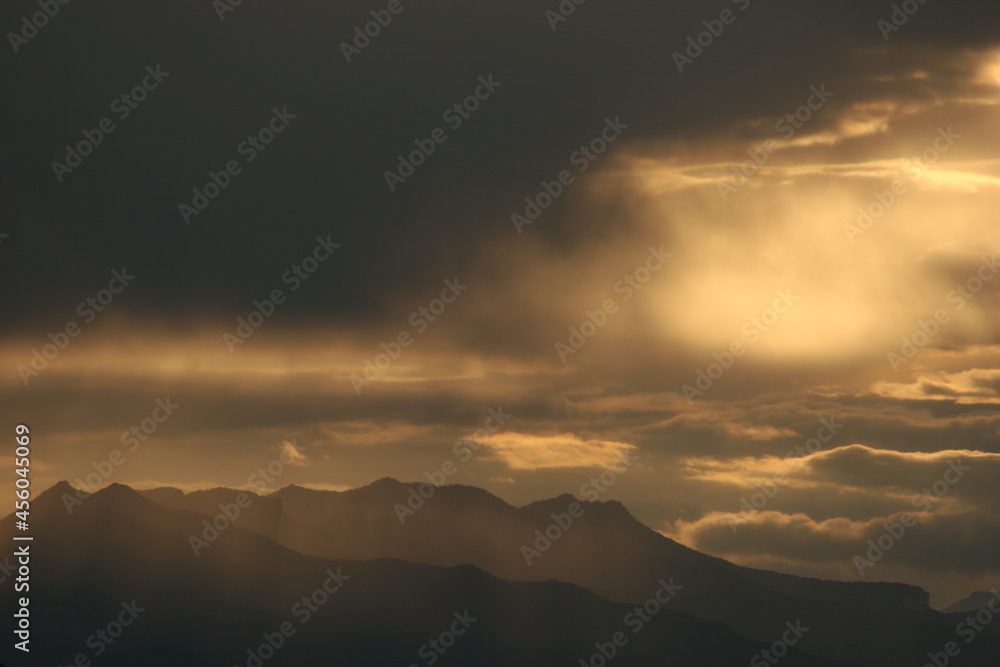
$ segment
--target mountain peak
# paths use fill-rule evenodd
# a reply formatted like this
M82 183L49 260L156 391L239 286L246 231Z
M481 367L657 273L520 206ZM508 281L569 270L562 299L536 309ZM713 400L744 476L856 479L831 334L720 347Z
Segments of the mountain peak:
M279 491L285 492L296 493L301 493L315 490L298 484L292 483L280 488Z
M987 607L993 599L1000 600L1000 594L995 591L978 591L972 593L968 596L944 609L944 613L967 613L974 612Z
M402 482L390 476L386 476L379 479L362 488L388 489L403 486Z
M64 493L69 493L71 494L76 492L76 490L68 480L61 480L41 493L36 499L40 499L50 494L54 494L60 496Z
M143 496L140 492L127 485L119 483L113 483L103 488L98 490L91 495L91 501L98 501L108 503L142 502L156 504Z
M587 513L597 517L623 519L637 521L623 504L616 500L597 501L582 500L569 493L564 493L555 497L534 502L520 508L528 511L542 513L561 512L574 502L582 505Z
M303 496L312 495L314 496L369 491L383 493L397 490L403 487L403 483L391 477L383 477L367 485L359 487L347 489L343 491L324 489L316 489L293 483L279 489L275 492L279 497L291 495Z
M565 511L567 506L575 502L582 502L570 493L564 493L551 498L535 501L521 507L521 509L533 512L546 513L557 511Z

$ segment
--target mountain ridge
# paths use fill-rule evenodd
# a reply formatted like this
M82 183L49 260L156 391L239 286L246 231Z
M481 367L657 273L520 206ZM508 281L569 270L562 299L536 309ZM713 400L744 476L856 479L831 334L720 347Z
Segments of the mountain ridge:
M388 558L360 561L328 559L300 554L233 522L197 556L190 552L188 539L209 517L203 513L161 506L125 485L112 485L95 493L69 513L62 502L63 485L34 499L34 530L41 539L32 545L32 589L33 658L64 664L89 653L87 635L127 603L137 610L135 624L107 644L102 665L152 664L224 667L255 664L250 653L286 622L292 631L273 652L277 656L268 665L322 665L336 654L339 664L389 665L408 664L459 614L470 618L468 639L455 639L440 664L498 666L569 664L590 655L620 627L630 608L567 582L506 582L472 565L445 568ZM766 646L740 637L726 628L665 607L638 633L616 650L621 664L720 667L747 660ZM850 667L849 663L820 659L792 649L785 659L790 667ZM0 520L0 534L15 534L14 516ZM1 645L0 660L14 659L10 645ZM7 586L0 593L4 604L12 604L13 591Z
M384 557L448 568L469 563L502 580L514 582L567 581L618 603L637 604L646 599L658 578L673 576L690 594L676 597L675 609L713 623L719 621L752 641L767 642L786 621L802 616L816 628L801 640L803 650L834 659L881 666L911 664L923 655L919 647L948 636L952 629L947 618L927 607L928 593L917 586L884 582L841 582L801 577L740 566L682 545L636 520L619 501L583 501L565 493L518 508L480 488L464 485L433 486L422 482L406 483L383 477L367 486L341 491L317 490L292 484L262 496L234 489L214 489L178 494L155 490L135 492L180 509L195 511L210 518L240 493L247 493L252 503L232 522L301 554L322 558L365 561ZM573 505L577 517L567 514Z

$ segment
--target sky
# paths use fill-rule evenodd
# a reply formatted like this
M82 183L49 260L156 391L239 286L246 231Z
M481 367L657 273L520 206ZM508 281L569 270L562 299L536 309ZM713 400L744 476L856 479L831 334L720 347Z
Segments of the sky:
M0 12L10 49L0 61L11 95L5 95L0 270L0 392L5 430L26 422L33 433L32 478L36 493L62 479L178 488L247 487L249 476L281 455L292 461L271 484L343 490L390 476L409 482L438 478L482 487L515 505L572 492L605 473L600 500L622 500L641 521L675 540L741 564L831 579L909 582L927 588L936 607L997 585L1000 518L998 239L1000 58L999 6L969 1L890 4L877 2L586 2L569 11L555 2L363 2L222 5L205 2L66 4L28 39L22 22L37 6L10 2ZM3 455L0 494L13 494L13 456ZM623 474L605 472L622 456L635 461Z

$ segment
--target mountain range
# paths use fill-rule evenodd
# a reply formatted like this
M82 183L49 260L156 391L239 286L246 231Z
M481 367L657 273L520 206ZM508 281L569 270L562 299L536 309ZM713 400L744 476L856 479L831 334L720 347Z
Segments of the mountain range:
M947 665L995 665L1000 651L1000 624L985 627L968 643L955 632L976 601L945 614L929 608L925 591L903 584L830 582L747 568L684 547L639 522L619 502L585 502L566 495L516 508L476 487L406 484L386 478L362 488L337 493L289 486L267 495L222 488L185 494L168 488L139 491L115 483L79 503L65 502L76 491L62 481L32 502L31 612L33 664L71 665L81 656L97 665L435 665L734 665L883 666L924 665L950 641L961 647ZM14 663L24 655L5 644L0 659ZM16 534L13 514L0 523L4 536ZM8 609L14 607L15 594L9 585L1 591ZM135 616L126 627L113 627L125 609Z

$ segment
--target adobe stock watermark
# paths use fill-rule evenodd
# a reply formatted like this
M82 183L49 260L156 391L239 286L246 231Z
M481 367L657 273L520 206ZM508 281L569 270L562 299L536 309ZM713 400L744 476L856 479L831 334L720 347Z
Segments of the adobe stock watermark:
M672 55L673 60L678 69L679 73L683 73L685 67L691 64L705 52L723 33L726 27L734 23L738 15L732 10L727 8L721 11L718 18L702 20L702 24L706 29L693 36L688 36L686 40L687 45L683 52L675 51ZM739 6L740 11L745 11L751 5L751 0L732 0L733 3Z
M49 21L61 12L61 7L69 4L70 0L38 0L37 5L41 10L22 17L20 27L17 32L8 32L7 37L15 54L19 53L20 49L39 33L41 29L48 25Z
M518 234L522 234L524 226L529 226L541 216L543 211L553 204L575 180L575 176L569 169L561 171L554 181L541 181L542 190L533 197L526 197L523 213L511 213L510 218ZM570 164L575 167L578 174L584 172L619 138L629 125L620 121L620 116L616 116L613 121L610 117L605 118L605 123L599 135L586 144L580 146L569 157Z
M990 591L992 595L986 606L976 611L974 615L970 612L955 628L956 634L963 638L966 645L970 644L975 638L989 626L997 615L1000 615L1000 592L995 588ZM951 658L957 657L961 652L961 647L956 641L948 641L940 652L927 652L928 661L922 667L947 667L952 663Z
M342 573L338 566L336 570L328 569L324 573L326 577L321 585L292 605L289 613L298 620L300 627L309 622L317 612L321 610L351 577ZM275 632L265 632L260 635L263 641L259 646L247 648L246 653L245 667L263 667L264 663L274 657L290 638L295 635L298 629L291 621L282 621Z
M0 584L6 583L6 582L12 575L17 573L18 568L16 564L12 563L8 554L0 564Z
M797 644L800 640L811 628L802 625L801 619L797 619L794 624L788 620L785 624L786 629L779 640L774 641L768 648L762 650L750 660L751 667L766 667L777 664L788 652L789 648Z
M227 14L235 11L237 7L243 3L243 0L213 0L212 7L215 11L221 23L224 22Z
M457 472L458 466L454 460L449 458L442 461L436 470L424 472L424 476L429 482L409 487L406 504L395 503L392 508L401 524L405 524L407 518L416 514L446 481ZM501 429L513 415L505 413L501 405L494 409L489 409L482 427L478 428L468 437L460 439L453 444L452 451L455 455L461 457L458 463L467 463L480 448L481 444Z
M876 24L885 42L889 40L891 34L899 30L928 0L905 0L901 3L891 5L892 11L887 19L879 19Z
M860 576L864 576L866 571L884 558L887 553L904 537L908 529L916 525L919 519L909 512L902 512L897 522L883 524L884 531L876 538L867 540L868 549L863 556L859 554L854 556L852 560ZM947 494L955 484L962 480L971 467L963 465L960 459L950 460L941 477L928 487L922 489L920 494L913 496L911 503L921 512L929 512L933 501Z
M940 331L942 326L949 324L951 320L948 310L941 308L935 311L932 318L918 320L917 327L911 334L902 337L899 352L891 351L887 353L887 359L894 372L898 373L900 367L910 362L921 350L928 346ZM959 311L982 290L986 282L989 282L1000 270L995 254L990 260L983 256L978 270L963 283L955 286L946 296L947 303L953 306L954 311Z
M586 0L561 0L555 9L549 9L544 12L544 17L553 32L556 30L560 23L567 21L575 12L578 6L585 4Z
M356 25L353 31L353 38L350 42L342 41L339 47L348 64L352 63L352 58L358 55L371 44L371 41L379 36L385 28L389 26L394 17L402 13L405 7L400 0L390 0L384 9L372 10L368 13L373 19L362 24Z
M603 301L597 309L585 311L586 319L577 326L570 327L567 342L556 341L555 350L563 364L567 363L569 355L574 354L607 323L609 316L616 314L619 310L620 304L614 297ZM653 275L665 266L666 262L673 254L664 252L661 244L659 248L649 247L649 254L644 262L616 282L613 287L614 293L622 296L621 303L626 303L649 282Z
M901 196L907 192L907 184L900 178L895 178L887 190L873 192L874 200L866 206L857 208L858 216L855 224L844 223L843 228L849 242L854 245L856 237L862 235L896 203ZM918 180L929 166L937 162L941 155L950 149L961 135L953 132L949 124L947 130L938 127L938 135L934 142L919 155L908 159L899 173L913 181Z
M751 159L731 168L731 177L727 182L717 183L717 188L723 201L728 201L728 197L744 185L766 164L770 157L782 147L775 139L771 138L758 145L747 149L746 153ZM811 120L815 112L819 111L835 93L826 90L825 82L818 87L811 85L809 98L793 112L786 114L775 122L774 128L786 142L791 140L799 129Z
M223 332L222 338L231 355L235 350L237 345L242 345L273 315L278 307L286 302L287 294L280 288L275 288L262 300L252 301L253 309L245 316L236 317L235 333ZM332 242L329 234L326 238L316 237L316 244L310 254L306 255L299 263L294 264L281 274L281 283L289 286L288 293L296 292L318 269L323 262L327 261L341 244Z
M467 608L461 614L455 610L452 615L454 619L447 628L436 637L428 640L417 652L419 657L423 659L423 664L429 666L434 665L456 642L457 638L465 634L478 619L471 616ZM408 667L420 667L419 663L411 662Z
M350 382L356 394L360 395L363 387L369 386L381 377L383 373L402 353L404 348L411 346L415 340L415 336L423 333L443 314L449 304L453 304L469 287L460 283L458 277L453 280L443 280L444 287L439 297L432 300L425 306L419 308L410 314L408 321L414 332L405 329L400 331L390 343L380 343L380 348L384 351L374 356L374 362L369 358L364 359L364 369L361 375L355 374L350 375Z
M255 497L246 492L239 492L230 503L219 504L220 513L211 518L202 521L203 528L200 535L189 534L188 543L196 557L218 539L242 515L243 511L251 506ZM265 490L289 467L299 462L291 452L297 451L294 438L291 443L291 448L281 446L278 457L270 461L247 478L247 484L259 491Z
M107 482L118 468L125 464L126 458L121 449L113 449L104 460L90 462L94 472L88 474L85 481L78 477L74 480L77 485L74 489L74 494L63 493L61 499L68 513L72 515L76 506L80 505ZM144 418L138 425L133 425L130 430L122 433L120 441L123 447L128 446L127 453L134 453L141 445L154 435L161 425L169 419L181 405L172 401L170 396L154 399L155 406L149 417Z
M682 585L674 583L671 576L668 581L661 578L658 582L659 586L650 597L642 605L637 605L623 617L622 624L631 630L633 636L643 630L682 589ZM629 641L629 637L623 629L615 632L610 636L609 641L595 643L596 652L592 654L587 658L580 658L578 662L579 667L605 667Z
M572 527L577 519L583 516L585 508L579 501L569 502L565 513L554 513L549 516L554 521L543 529L534 530L535 539L532 544L521 544L520 551L528 567L532 566L532 561L540 557ZM580 494L589 502L595 502L618 480L619 476L627 472L638 459L628 451L618 452L615 460L598 476L581 485Z
M237 159L228 160L221 171L216 172L211 170L207 173L209 179L202 187L192 187L193 196L190 204L182 202L178 204L178 210L185 224L190 224L192 218L201 214L232 182L235 177L242 173L245 164L253 162L275 139L297 116L288 112L286 105L280 110L276 107L272 108L272 115L265 125L255 133L247 136L235 149L238 156L243 157L243 164Z
M37 377L69 345L70 341L82 332L81 324L74 319L70 319L61 330L54 333L50 332L47 337L51 342L41 345L41 352L36 348L31 349L31 358L28 365L19 364L17 369L23 384L27 386L31 378ZM116 295L121 294L135 277L127 272L126 266L119 270L111 270L111 277L105 289L101 289L93 296L88 297L78 304L75 311L82 319L83 326L92 323L114 299Z
M449 138L447 132L440 126L429 132L429 137L425 139L416 138L413 142L416 148L405 156L401 154L397 155L398 162L395 171L386 170L383 174L390 192L394 193L398 185L404 183L436 151L438 145L443 144ZM470 95L446 109L442 115L442 120L449 125L452 131L457 131L479 107L481 103L487 101L502 84L502 82L494 81L492 72L488 77L478 76L478 85Z
M734 340L727 349L721 353L716 352L712 355L715 360L704 369L697 369L694 385L684 384L680 389L689 402L693 404L695 398L703 396L726 371L734 365L736 359L745 353L749 345L758 342L762 333L767 331L779 319L780 315L786 313L800 297L791 293L790 288L777 291L771 307L765 308L759 316L752 317L742 325L741 332L747 341Z
M758 483L757 487L761 490L752 494L749 499L741 496L740 503L740 511L736 514L727 514L726 518L734 535L738 533L738 527L746 522L748 518L764 508L770 500L776 496L781 486L788 483L788 475L780 470L773 475L772 480ZM784 460L789 461L796 458L801 458L817 452L826 444L830 442L845 425L837 423L835 416L829 419L821 418L821 425L817 430L815 436L796 446L785 455ZM801 463L795 468L799 470L803 467Z
M90 130L84 129L80 132L84 137L74 145L66 145L64 162L54 160L50 165L59 184L63 182L65 176L83 164L83 159L91 154L98 145L117 128L111 117L104 117L97 124L96 128ZM138 84L114 99L110 104L110 111L121 121L125 121L131 114L171 73L161 71L161 67L158 63L155 67L149 66L144 69L146 73Z

